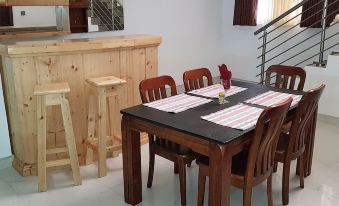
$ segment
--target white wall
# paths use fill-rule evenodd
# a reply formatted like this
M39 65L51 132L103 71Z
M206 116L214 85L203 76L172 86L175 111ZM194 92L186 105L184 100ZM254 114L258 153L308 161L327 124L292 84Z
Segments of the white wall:
M255 67L260 64L260 59L255 58L262 52L256 49L261 46L262 40L258 40L258 36L254 36L254 32L259 29L262 25L254 26L233 26L234 4L235 0L223 0L223 17L222 28L224 57L223 58L225 62L232 70L235 77L238 78L247 80L258 81L258 78L254 77L261 71ZM295 43L309 37L319 31L319 29L308 29L308 30L297 36L291 41L283 45L273 52L268 55L266 60L272 57L290 47ZM320 41L320 35L314 37L290 52L284 54L275 61L271 62L276 64L281 62L281 59L286 59L301 51L302 51ZM286 63L288 65L293 65L319 52L319 46L315 46L315 47L294 59ZM297 27L290 32L290 35L281 36L272 46L276 45L302 30L305 29ZM338 24L327 31L327 37L339 31L339 24ZM325 48L337 42L338 37L331 39ZM338 46L326 52L325 58L332 51L339 50ZM284 27L280 30L286 30L291 27ZM276 34L272 33L272 37L280 33L278 31ZM317 61L317 56L311 60Z
M56 26L56 20L55 7L53 6L14 6L13 9L13 18L14 26L19 27L30 27L41 26L39 27L48 26ZM21 11L25 11L26 15L25 16L21 16Z
M161 35L163 38L163 42L160 47L159 52L159 74L169 74L173 76L179 85L182 83L182 75L185 70L198 67L209 67L216 76L218 73L217 65L223 63L221 42L222 40L222 6L222 0L215 0L211 1L201 0L137 0L124 0L125 16L125 31L104 32L85 34L73 34L67 38L82 37L90 37L107 36L127 34L150 34Z

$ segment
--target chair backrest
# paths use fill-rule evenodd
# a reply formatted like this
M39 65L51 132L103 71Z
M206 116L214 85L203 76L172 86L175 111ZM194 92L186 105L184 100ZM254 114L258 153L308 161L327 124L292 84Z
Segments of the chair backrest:
M282 125L284 121L293 98L289 98L271 107L268 107L263 111L258 120L253 136L251 145L249 151L248 158L248 162L245 175L246 181L250 181L254 178L267 177L270 175L273 170L274 162L274 157L278 141L281 131Z
M291 128L289 133L290 137L289 139L287 151L287 155L297 155L305 150L305 134L309 120L310 120L312 115L317 111L319 101L325 87L325 85L321 85L321 86L313 90L311 90L305 93L299 103L296 111L295 116L292 122Z
M306 73L305 70L299 67L286 66L282 65L271 65L266 72L266 77L265 84L266 86L270 86L274 85L275 87L280 88L295 90L299 90L302 91L304 87L306 77ZM298 76L299 82L296 87L296 82ZM271 82L272 79L275 79L275 82Z
M140 82L139 89L141 97L142 102L145 103L151 102L157 100L162 99L167 97L166 86L169 86L171 91L171 96L177 95L177 91L175 82L173 78L169 76L159 76L161 77L152 78L144 80Z
M197 89L202 88L205 86L204 83L204 77L207 78L207 85L209 86L213 84L211 72L206 68L199 68L201 69L197 69L186 71L183 75L183 79L186 93L187 92Z

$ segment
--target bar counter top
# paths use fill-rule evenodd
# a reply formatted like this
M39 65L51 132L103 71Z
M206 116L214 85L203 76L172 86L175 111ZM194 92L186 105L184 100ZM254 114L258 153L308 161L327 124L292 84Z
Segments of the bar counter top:
M23 40L15 41L11 40L11 41L0 42L0 54L12 56L13 55L23 55L28 54L32 55L36 54L47 53L73 52L80 51L107 50L135 47L135 48L152 45L156 46L161 43L161 36L145 35L128 35L126 36L118 36L95 38L69 39L65 40L35 40L21 41Z

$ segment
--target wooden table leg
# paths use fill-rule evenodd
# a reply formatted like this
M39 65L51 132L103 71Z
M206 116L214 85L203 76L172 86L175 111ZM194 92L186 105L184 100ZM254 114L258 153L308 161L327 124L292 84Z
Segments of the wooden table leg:
M131 122L129 117L123 116L122 121L122 137L123 165L124 187L124 192L125 202L132 205L135 205L142 202L142 188L141 167L141 158L140 137L140 133L131 129L130 126Z
M231 175L232 155L227 145L223 146L211 143L210 146L210 155L209 159L210 159L209 165L210 169L209 174L210 174L209 179L209 206L230 206L230 188L231 184L230 179Z

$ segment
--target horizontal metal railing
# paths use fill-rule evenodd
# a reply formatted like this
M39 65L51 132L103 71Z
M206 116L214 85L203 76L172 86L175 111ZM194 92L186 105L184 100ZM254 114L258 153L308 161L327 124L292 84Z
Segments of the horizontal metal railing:
M272 63L280 57L279 61L274 64L285 64L292 60L298 60L299 64L292 64L297 67L319 55L318 65L322 65L324 61L324 52L337 46L339 43L335 42L325 48L325 42L329 42L328 40L339 35L339 32L335 32L326 38L326 30L338 24L339 22L336 22L330 25L326 25L330 16L334 16L339 13L339 8L335 8L332 12L328 13L329 8L334 8L333 6L339 4L339 0L335 0L330 3L326 0L321 0L308 8L303 10L290 18L281 22L284 18L297 11L306 4L310 0L304 0L293 7L256 31L254 34L257 35L261 34L258 39L263 41L262 43L258 48L262 53L256 58L261 59L261 63L256 68L260 68L260 72L256 77L260 76L260 82L263 83L267 65L268 63ZM321 3L323 8L318 10L296 24L289 26L289 28L283 31L277 30L290 22L300 17L303 13L308 12L320 6ZM291 32L302 24L317 16L322 14L322 18L314 22L307 27L296 33L291 34ZM313 34L300 40L295 38L317 24L321 24L321 28ZM307 51L309 51L317 46L320 46L320 50L314 54L307 54L312 56L300 60L295 57L299 57ZM320 35L319 41L313 42L309 45L305 47L301 47L301 51L292 52L306 42ZM285 49L281 47L290 41L292 44ZM292 43L292 39L295 39L297 42ZM278 33L272 37L273 32ZM279 48L283 49L281 52L278 48ZM273 53L276 49L277 53ZM271 53L271 57L267 56ZM277 26L276 24L280 22Z
M97 18L99 22L98 23L98 27L103 26L109 30L120 30L124 28L124 24L122 20L123 15L123 11L118 10L121 8L122 10L122 6L121 1L114 2L114 0L108 1L110 2L105 2L101 0L91 0L90 2L90 6L89 10L92 18ZM117 3L117 5L114 4Z

